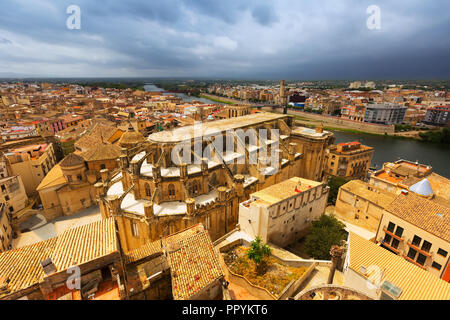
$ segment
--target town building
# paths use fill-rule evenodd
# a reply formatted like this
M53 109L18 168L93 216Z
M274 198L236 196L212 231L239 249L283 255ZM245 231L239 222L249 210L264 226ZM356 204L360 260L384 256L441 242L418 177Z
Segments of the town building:
M79 123L85 119L81 116L76 114L67 114L69 115L62 116L61 119L62 120L64 124L64 128L68 128L74 126L75 126Z
M366 106L362 105L348 105L341 108L341 118L360 122L363 122L365 118L366 110Z
M441 126L445 126L449 124L450 120L450 106L437 106L428 109L425 118L424 123L431 125Z
M6 212L5 214L9 217L9 222L11 222L14 215L18 213L25 208L28 204L28 197L26 193L25 188L20 175L14 175L12 172L11 166L8 160L5 156L0 156L0 202L5 206L4 208Z
M420 195L405 190L384 210L376 236L376 240L381 246L394 253L422 269L427 271L444 280L450 283L450 266L449 262L450 242L450 208L436 203Z
M0 253L0 300L117 300L126 298L120 249L116 231L114 219L106 219L68 230L56 237L21 248ZM80 277L78 287L74 276L78 269ZM72 287L67 286L67 282L71 282Z
M90 127L86 129L84 134L74 143L75 150L85 152L91 149L97 145L104 144L113 144L117 145L119 140L125 131L118 128L114 126L100 123L95 123Z
M358 142L352 142L348 143L342 143L337 145L333 145L327 148L325 155L325 163L324 170L325 176L341 177L349 180L356 179L365 180L368 176L369 169L371 164L374 151L372 147L365 146Z
M404 120L407 108L408 107L398 104L389 103L377 104L371 104L369 103L366 107L366 112L364 118L364 122L386 125L395 124L401 124Z
M357 181L351 181L341 186L336 200L335 211L336 215L345 221L358 226L375 233L377 231L383 212L401 192L405 190L425 198L431 201L450 208L450 180L443 177L433 172L430 166L423 165L404 160L400 160L394 163L385 163L382 169L371 174L369 182Z
M354 233L350 232L348 240L346 256L344 266L344 286L354 289L367 295L373 299L383 300L450 300L450 284L442 280L419 267L407 261L402 257L396 255L365 239Z
M395 198L395 194L385 190L377 188L363 181L357 180L352 180L340 187L338 193L334 212L338 218L357 226L361 227L374 233L376 233L378 227L384 210Z
M36 189L39 193L40 198L44 209L43 215L48 221L63 215L70 215L94 205L95 205L96 197L94 185L97 180L97 171L89 169L83 157L74 153L67 155L60 163L55 165L52 169L45 177Z
M5 251L10 250L11 246L10 247L13 237L13 230L11 224L11 219L6 208L7 208L6 204L0 202L0 254Z
M218 120L222 119L226 119L234 117L239 117L243 116L248 115L251 113L251 105L240 104L238 105L229 105L227 106L222 110L216 113L214 113L214 118Z
M44 119L40 121L39 122L37 126L37 131L39 134L45 131L48 131L54 134L66 128L64 120L58 118L56 119Z
M264 243L272 243L280 247L285 247L301 238L305 236L306 232L311 226L311 222L318 219L324 214L328 199L329 188L323 183L295 177L271 186L251 194L250 199L240 204L239 209L239 223L241 230L253 238L259 236Z
M167 299L182 300L223 300L224 274L219 259L219 253L212 243L207 230L200 224L169 236L142 246L125 254L124 259L126 265L127 285L129 298L135 300L163 300Z
M394 163L389 162L384 164L382 169L371 174L369 182L370 184L379 189L388 191L397 195L401 193L402 190L407 190L423 195L423 189L422 185L426 185L426 197L440 204L450 207L450 193L447 191L450 190L450 180L433 172L433 168L431 166L405 160L399 160Z
M36 127L34 125L32 126L13 126L9 128L0 130L0 136L2 141L5 141L21 139L29 137L32 137L37 135Z
M30 196L36 194L36 189L47 174L53 168L56 163L55 151L52 143L49 144L46 143L42 144L38 144L28 145L9 150L5 155L8 159L10 163L13 175L20 175L26 190L27 195Z

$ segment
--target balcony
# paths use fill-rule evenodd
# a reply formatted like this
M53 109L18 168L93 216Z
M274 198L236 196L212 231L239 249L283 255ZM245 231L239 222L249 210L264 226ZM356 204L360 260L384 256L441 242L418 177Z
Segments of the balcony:
M408 261L421 268L425 270L426 270L426 268L414 260L405 255L402 256Z
M388 234L393 237L400 241L404 241L404 239L403 238L398 236L391 232L387 230L386 226L383 230L386 234Z
M413 249L422 254L428 257L431 257L433 253L425 251L421 249L415 245L408 241L407 243L409 247L410 246Z
M400 251L397 249L388 244L387 243L383 241L381 242L383 246L387 248L397 254L397 255L400 254Z

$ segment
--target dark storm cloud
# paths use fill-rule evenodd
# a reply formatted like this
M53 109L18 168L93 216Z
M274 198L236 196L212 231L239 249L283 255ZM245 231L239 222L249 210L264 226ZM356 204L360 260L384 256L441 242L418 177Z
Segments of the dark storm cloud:
M69 76L133 76L158 77L162 76L272 78L310 79L325 78L339 79L346 78L439 78L450 77L450 36L450 19L447 14L450 4L447 0L422 1L414 0L389 1L385 0L330 0L316 1L294 0L231 0L227 1L207 0L118 0L100 1L78 0L34 0L3 0L0 24L0 74L13 73L30 75ZM82 30L67 30L66 25L66 8L72 4L80 6L82 15ZM373 3L381 8L381 30L370 30L366 27L367 9Z
M0 38L0 44L11 44L13 43L9 40L5 38Z

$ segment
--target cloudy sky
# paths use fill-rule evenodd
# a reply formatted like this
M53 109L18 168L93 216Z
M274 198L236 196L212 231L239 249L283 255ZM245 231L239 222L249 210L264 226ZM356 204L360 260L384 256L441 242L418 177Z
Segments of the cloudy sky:
M24 76L75 77L186 77L294 79L399 79L450 78L450 0L204 0L1 0L0 31L0 77ZM69 30L65 24L70 15L66 12L69 5L77 5L81 10L81 30ZM367 8L372 5L380 7L381 29L371 30L367 26Z

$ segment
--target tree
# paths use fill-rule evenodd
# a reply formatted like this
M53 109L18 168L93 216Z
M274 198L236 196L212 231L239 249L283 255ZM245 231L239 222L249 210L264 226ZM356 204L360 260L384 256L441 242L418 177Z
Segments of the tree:
M247 257L255 262L257 271L258 273L262 273L265 268L266 264L264 260L265 256L269 256L271 254L271 250L269 246L267 244L263 244L261 239L258 235L258 237L254 238L256 239L250 243L250 248L247 254Z
M331 260L330 250L333 245L340 245L342 241L347 238L347 233L345 230L345 225L334 217L333 215L327 215L323 214L319 220L312 222L312 228L305 240L305 249L307 254L316 259L323 260Z
M340 177L330 177L328 181L328 185L330 188L328 203L334 205L336 204L337 197L339 190L340 187L348 182L348 180L344 178Z

